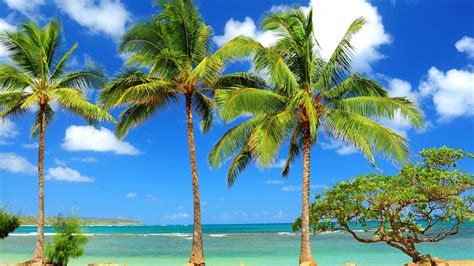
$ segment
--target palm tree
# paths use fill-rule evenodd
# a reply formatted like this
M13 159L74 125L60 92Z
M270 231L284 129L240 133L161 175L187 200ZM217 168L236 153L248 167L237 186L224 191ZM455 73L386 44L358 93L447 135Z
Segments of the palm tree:
M36 246L34 254L35 259L44 260L44 157L46 128L52 121L55 115L53 104L57 104L66 110L83 117L90 121L114 119L105 111L88 101L85 94L87 88L99 85L103 82L103 73L92 67L79 71L67 72L68 60L73 52L77 47L77 43L64 53L62 49L65 44L60 23L54 19L42 28L33 22L21 25L21 30L14 32L5 32L0 35L0 45L4 46L10 54L10 58L13 64L0 64L0 119L11 117L15 118L20 115L26 113L30 110L35 112L35 119L32 131L33 138L39 136L38 163L39 189L38 222L38 232Z
M246 88L220 89L214 94L222 118L229 122L243 115L253 114L251 118L228 130L211 151L208 158L211 167L219 167L229 159L233 158L228 171L228 185L232 186L240 172L253 161L262 166L271 165L282 144L287 140L289 149L282 175L287 177L292 162L302 154L303 162L300 264L315 265L310 248L309 215L310 181L310 154L311 146L317 143L318 133L323 132L329 138L349 144L359 149L371 162L375 163L374 153L376 152L399 161L406 161L409 151L405 139L389 129L377 123L377 119L401 117L409 120L413 125L421 126L422 120L419 110L406 98L389 98L385 89L375 82L358 73L350 73L351 56L353 51L350 41L351 37L364 26L365 19L359 18L351 24L329 60L324 60L319 56L317 42L313 32L312 11L305 12L297 8L267 15L263 21L263 29L276 32L280 37L275 45L267 48L249 37L239 36L227 43L217 52L221 58L234 59L252 56L256 71L265 75L271 85L271 89Z
M124 54L129 54L127 64L137 66L147 70L127 69L103 89L99 98L105 108L111 108L119 106L127 106L120 115L120 120L116 128L116 133L119 138L124 138L130 129L138 126L157 112L162 110L172 104L179 104L180 99L184 98L187 130L187 138L192 179L194 218L194 229L192 247L189 263L193 265L204 265L205 261L202 242L201 211L198 174L194 133L193 111L201 118L201 128L204 133L210 129L213 117L213 91L218 88L226 88L230 86L244 86L257 87L263 82L258 78L248 73L237 73L222 75L224 63L221 59L211 53L211 38L213 33L211 28L205 24L198 10L191 0L161 0L154 3L163 10L149 20L140 22L133 26L125 35L120 46L120 51Z

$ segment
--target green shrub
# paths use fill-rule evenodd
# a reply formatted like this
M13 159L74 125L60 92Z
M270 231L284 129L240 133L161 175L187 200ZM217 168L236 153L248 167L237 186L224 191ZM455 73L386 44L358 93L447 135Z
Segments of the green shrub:
M66 218L59 216L54 224L54 231L56 234L54 237L54 243L48 242L46 246L46 255L48 262L58 266L64 266L68 264L70 258L76 258L84 254L83 246L87 243L88 239L82 232L80 221L77 217L73 216L69 218Z
M0 208L0 239L2 239L6 238L9 234L10 233L16 230L19 226L20 225L18 216L12 214L8 212L2 208Z

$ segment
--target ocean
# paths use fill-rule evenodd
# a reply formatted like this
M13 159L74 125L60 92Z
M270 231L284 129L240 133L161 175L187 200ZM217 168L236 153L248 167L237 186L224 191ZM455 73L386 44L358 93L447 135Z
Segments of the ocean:
M132 265L147 265L182 266L187 262L191 246L192 226L182 225L178 226L102 226L84 227L90 239L85 249L85 255L71 261L69 265L86 265L93 262L99 263L118 263ZM277 266L298 265L299 247L299 234L291 232L291 224L241 224L237 225L203 225L206 264L210 266L237 266L241 263L247 266ZM343 265L347 262L356 263L360 266L378 265L399 266L410 261L410 258L397 249L390 247L383 243L371 244L360 243L353 239L349 234L341 232L333 232L316 235L312 237L312 251L319 266ZM474 259L474 223L465 223L458 234L438 243L420 244L419 249L424 253L428 253L440 258L461 260ZM36 228L25 226L19 228L7 238L0 241L0 263L9 263L25 261L31 258L34 249ZM46 241L52 241L52 227L46 227Z

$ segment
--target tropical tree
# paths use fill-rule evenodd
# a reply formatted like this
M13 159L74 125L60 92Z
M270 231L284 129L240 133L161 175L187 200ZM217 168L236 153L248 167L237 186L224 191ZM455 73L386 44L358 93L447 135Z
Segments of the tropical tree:
M32 22L22 25L19 31L1 33L0 38L0 43L9 53L12 64L0 64L0 119L10 117L15 118L30 111L35 113L35 119L32 130L32 137L39 137L38 162L39 189L38 214L38 233L34 258L44 260L44 165L45 135L47 126L52 122L56 112L54 106L55 104L90 121L114 120L109 114L97 106L89 102L85 94L86 89L92 87L100 85L103 80L103 72L91 66L83 70L68 72L67 67L71 55L77 47L76 43L68 50L63 50L65 43L62 32L61 24L57 20L52 20L42 28Z
M251 56L256 71L263 74L270 84L269 89L236 87L216 91L215 98L220 110L221 117L228 122L244 115L253 114L251 118L227 131L210 152L208 159L211 166L218 167L233 157L228 172L228 185L232 186L240 172L253 161L262 166L268 166L272 164L282 144L287 141L289 150L282 174L287 177L292 162L302 154L303 158L301 246L300 264L314 265L310 247L309 214L310 182L310 154L311 146L317 143L319 132L323 132L330 139L349 144L359 149L371 162L375 163L374 152L403 162L408 156L409 151L405 139L376 121L381 118L402 118L417 126L422 126L421 114L410 100L404 97L388 98L387 91L376 82L365 77L360 73L351 73L351 56L354 49L350 42L351 37L363 27L365 21L362 17L354 21L349 27L329 59L325 60L319 56L317 43L313 29L312 11L307 12L296 8L266 15L263 21L263 30L272 31L280 37L274 46L266 47L250 37L240 36L230 41L218 50L217 54L223 59L234 60Z
M121 53L128 55L127 66L138 66L142 70L129 68L119 75L109 84L103 88L99 98L105 108L111 108L119 106L127 106L120 115L120 120L116 128L116 133L119 138L124 138L131 128L138 126L158 112L173 104L179 104L180 100L184 98L189 153L192 181L194 216L194 229L192 247L189 263L195 265L204 265L205 261L202 242L200 198L198 173L194 135L193 112L201 118L201 128L204 133L210 129L213 117L213 105L212 96L215 89L239 85L243 86L258 87L262 82L259 78L247 73L222 74L224 65L221 58L212 54L210 45L213 33L211 27L205 24L198 10L191 0L161 0L154 3L161 8L161 12L150 19L136 23L124 36L120 46Z
M59 215L53 225L55 234L54 238L54 242L48 242L46 246L47 262L56 266L64 266L68 265L70 258L76 258L82 256L84 253L84 245L89 241L88 237L84 235L84 232L81 228L81 222L75 214L68 218L64 218L63 216Z
M19 217L9 212L2 207L0 207L0 240L5 238L8 237L9 233L14 232L20 225Z
M316 195L316 201L312 203L310 210L311 230L316 233L338 230L346 231L358 241L362 243L384 243L399 250L410 256L413 262L420 263L426 259L431 265L430 255L422 255L416 245L424 243L436 243L458 233L463 222L474 220L474 212L472 208L474 200L471 192L474 188L474 175L457 168L458 161L467 158L474 158L472 154L451 148L442 147L425 150L419 153L423 161L416 163L411 163L404 165L398 174L393 176L377 175L362 175L348 181L343 181L324 191L323 195ZM294 229L299 229L300 219L294 223ZM364 229L364 233L359 233L355 228Z

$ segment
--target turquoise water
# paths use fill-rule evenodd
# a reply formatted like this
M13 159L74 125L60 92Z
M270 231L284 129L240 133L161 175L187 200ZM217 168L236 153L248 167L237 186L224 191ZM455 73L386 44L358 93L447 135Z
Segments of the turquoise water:
M126 227L85 227L90 239L83 257L71 261L70 265L85 265L92 262L110 262L134 265L152 265L183 266L187 261L191 246L192 226L142 226ZM203 226L206 261L208 266L221 266L238 265L243 262L246 266L259 266L298 265L299 245L299 235L291 232L291 224L259 224L257 225L207 225ZM312 249L319 266L332 265L343 265L347 262L356 263L361 266L366 265L402 265L410 259L401 252L382 243L378 244L363 244L356 241L346 233L337 232L333 233L321 234L312 237ZM420 244L420 251L447 259L474 259L474 223L465 223L462 228L460 233L436 244ZM7 238L0 241L0 262L15 262L24 261L30 258L34 248L36 227L21 227ZM46 241L51 240L52 228L46 228Z

